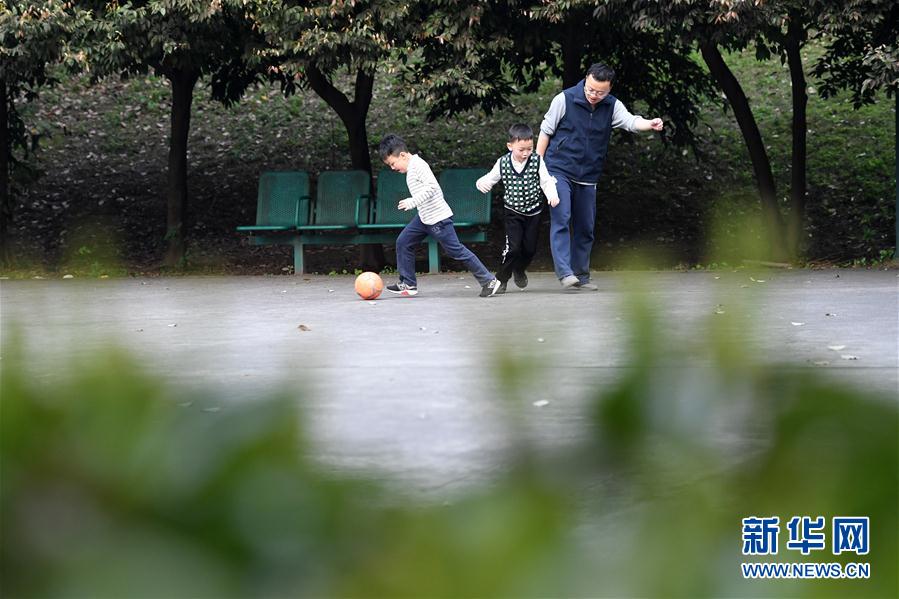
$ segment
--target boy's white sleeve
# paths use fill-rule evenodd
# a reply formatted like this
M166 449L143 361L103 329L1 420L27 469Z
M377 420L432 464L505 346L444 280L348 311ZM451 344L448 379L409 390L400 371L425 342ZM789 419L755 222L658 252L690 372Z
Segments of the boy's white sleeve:
M621 101L616 99L613 110L612 123L612 128L622 128L630 132L637 132L636 124L637 120L643 118L639 116L631 114Z
M550 106L545 115L540 127L540 132L549 137L553 136L558 125L565 113L566 107L564 93L559 93L552 100Z
M539 168L538 169L541 187L548 200L552 201L555 200L559 200L556 185L556 179L549 174L544 160L540 160Z
M478 190L486 193L496 185L501 180L500 165L501 158L499 158L489 172L477 180L475 184Z

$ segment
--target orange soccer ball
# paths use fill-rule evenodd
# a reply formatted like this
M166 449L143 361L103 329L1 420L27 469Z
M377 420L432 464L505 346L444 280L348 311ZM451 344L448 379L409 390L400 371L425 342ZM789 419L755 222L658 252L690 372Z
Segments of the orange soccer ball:
M383 289L383 282L379 275L373 272L363 272L355 279L355 291L363 300L372 300L378 297L381 293Z

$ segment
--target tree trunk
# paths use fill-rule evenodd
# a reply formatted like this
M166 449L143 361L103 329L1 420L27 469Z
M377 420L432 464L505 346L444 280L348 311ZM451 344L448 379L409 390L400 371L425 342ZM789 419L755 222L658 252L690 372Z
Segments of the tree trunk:
M199 77L199 71L191 69L166 69L160 71L170 80L172 87L171 132L167 179L167 224L165 237L167 244L164 260L164 266L174 268L183 266L186 253L185 225L188 202L187 176L188 172L187 151L190 125L193 90Z
M573 86L583 78L584 74L581 67L581 62L583 46L580 40L581 32L583 28L583 23L576 23L571 20L564 22L564 34L563 38L560 42L562 53L562 60L563 74L562 78L563 90Z
M791 210L787 232L787 250L791 259L795 259L799 254L805 222L807 189L807 107L808 97L806 89L806 81L800 51L805 39L805 31L796 18L791 18L788 28L785 47L790 71L792 87L792 159L791 182Z
M8 109L8 93L5 79L0 79L0 267L10 267L11 259L8 235L12 212L11 204L9 172L10 158L10 143Z
M352 168L372 173L372 166L366 126L367 115L373 94L374 73L357 70L354 91L354 99L351 103L348 98L330 82L326 76L315 66L306 66L306 75L310 86L338 115L347 130ZM364 270L379 272L386 264L383 247L379 244L361 244L360 249L360 267Z
M784 241L784 224L777 204L775 184L769 160L756 122L747 98L738 81L724 60L718 48L713 42L701 43L701 53L712 75L725 94L734 111L735 116L744 138L753 167L763 211L768 227L769 249L772 259L783 260L787 257Z

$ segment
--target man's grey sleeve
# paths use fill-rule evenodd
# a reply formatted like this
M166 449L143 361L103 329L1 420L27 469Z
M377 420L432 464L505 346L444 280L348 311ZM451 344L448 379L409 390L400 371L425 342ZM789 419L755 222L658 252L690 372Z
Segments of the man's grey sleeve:
M545 115L540 127L540 132L550 137L554 134L558 125L565 113L565 109L566 105L565 100L564 93L559 93L552 100L548 110Z
M630 113L621 101L616 99L613 110L612 123L612 128L622 128L630 132L636 132L638 131L635 126L638 119L643 118L638 115L634 115Z

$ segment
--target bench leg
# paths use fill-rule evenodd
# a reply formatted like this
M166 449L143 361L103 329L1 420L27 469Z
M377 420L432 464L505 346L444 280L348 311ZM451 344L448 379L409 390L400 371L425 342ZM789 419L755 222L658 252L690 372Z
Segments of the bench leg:
M438 243L434 240L429 240L428 243L429 267L429 273L433 274L437 274L440 272L439 259L439 250Z
M292 240L294 260L294 274L304 274L304 269L303 250L304 246L300 238L295 238Z

